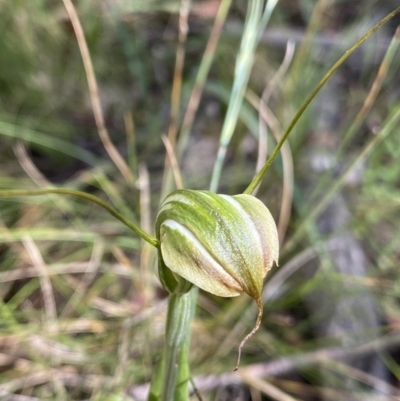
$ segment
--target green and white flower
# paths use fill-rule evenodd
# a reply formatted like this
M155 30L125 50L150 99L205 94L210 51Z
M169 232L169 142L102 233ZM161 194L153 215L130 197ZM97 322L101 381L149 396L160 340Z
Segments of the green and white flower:
M160 277L164 285L170 292L187 291L190 287L187 283L193 284L206 291L218 296L233 297L245 292L257 302L259 314L255 328L243 341L240 347L258 328L261 322L262 310L261 293L264 279L274 262L278 262L279 248L278 235L276 225L267 207L258 199L250 195L243 194L232 196L216 194L208 191L179 190L170 194L163 202L156 221L156 230L157 238L160 242L159 261Z

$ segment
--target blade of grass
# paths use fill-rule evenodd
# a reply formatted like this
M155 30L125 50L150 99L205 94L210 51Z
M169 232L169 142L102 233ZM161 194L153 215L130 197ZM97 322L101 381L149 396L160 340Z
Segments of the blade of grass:
M288 41L286 48L285 55L281 65L269 82L266 86L262 94L258 107L258 109L265 109L272 94L275 89L281 81L283 77L287 71L292 61L295 49L295 45L293 41ZM267 125L266 115L262 116L259 111L259 143L260 143L257 160L256 167L256 173L258 173L266 161L267 155ZM262 144L262 141L265 141L265 144Z
M22 238L22 242L31 259L33 264L38 271L38 275L40 279L40 283L45 309L47 321L50 324L52 324L53 330L49 333L53 335L58 334L57 319L57 312L53 289L49 277L47 267L39 250L34 242L30 237L26 235Z
M194 87L192 91L184 117L177 147L177 158L180 160L186 147L190 133L203 91L205 83L213 61L219 40L232 0L222 0L215 19L201 62L195 81Z
M138 168L138 162L136 146L135 125L133 117L131 112L126 112L124 115L124 119L126 135L127 140L128 158L129 165L133 178L135 178L134 175L137 174Z
M71 241L94 242L98 238L98 234L92 232L87 230L83 231L84 230L78 231L69 229L39 228L32 228L22 227L24 228L19 228L9 229L7 233L0 229L0 243L17 242L21 241L25 233L32 237L33 240L38 240L42 239L44 241L48 240L61 241Z
M232 0L222 0L216 16L214 22L196 77L194 85L183 120L176 148L176 154L178 162L181 161L189 139L194 120L208 75L211 66L214 59L215 53L219 40ZM164 199L167 194L171 191L172 185L172 177L171 170L168 168L165 174L166 178L161 193L161 199Z
M185 47L188 31L188 19L191 0L181 0L179 15L179 32L178 45L176 54L175 65L171 95L171 101L170 122L167 137L171 145L172 149L175 149L178 130L178 123L180 114L181 98L182 80L185 52ZM164 165L163 184L161 194L161 201L170 192L172 184L171 178L171 169L169 157L166 154Z
M301 74L306 59L309 53L312 43L316 36L316 33L320 26L323 19L323 15L326 10L334 1L332 0L318 0L315 4L311 16L307 25L307 29L304 36L301 40L297 55L294 61L293 65L293 69L295 76L292 81L292 82L296 83L300 74ZM292 92L293 88L289 86L289 91Z
M166 148L169 161L169 163L171 167L175 181L175 185L177 189L183 189L184 187L182 177L176 156L174 150L174 148L169 140L167 136L162 136L161 138Z
M139 169L138 188L140 192L140 223L146 232L153 232L151 213L151 202L150 179L148 170L145 164L140 164ZM140 278L139 285L141 289L145 305L152 302L154 299L154 295L155 291L153 283L153 272L151 264L151 258L154 256L152 252L153 250L149 244L142 241L142 246L140 256Z
M78 274L91 273L97 271L104 273L111 270L116 274L122 277L127 278L139 279L139 276L136 271L123 265L116 263L111 264L104 262L98 267L89 262L70 262L66 263L56 263L47 265L49 274L55 276L55 275L72 274ZM27 278L37 277L38 273L36 268L28 266L0 273L0 283L26 279ZM41 238L37 239L41 241Z
M177 133L181 99L182 79L185 54L185 44L188 32L188 19L191 0L181 0L181 4L179 14L179 35L174 74L171 96L171 104L170 123L167 136L172 146L175 147Z
M98 166L98 160L94 155L84 149L81 148L61 139L33 130L23 127L1 121L0 122L0 134L6 136L13 138L22 139L28 142L48 148L67 155L84 162L92 166Z
M64 5L70 18L81 54L85 70L89 88L89 92L94 116L100 138L107 152L127 182L131 184L133 183L133 176L131 170L114 145L111 140L107 129L104 122L104 118L101 105L97 82L90 54L83 29L75 8L71 0L63 0Z
M249 105L247 101L244 101L240 109L239 114L239 119L246 127L255 138L258 138L258 116L254 112L253 107ZM207 92L218 98L221 102L222 100L228 106L230 99L230 89L229 87L217 82L211 82L206 84L206 88Z
M220 143L211 179L210 187L210 191L215 192L218 190L218 186L227 149L233 134L236 126L246 87L248 83L254 60L255 50L260 37L259 31L261 26L262 15L262 2L257 0L250 0L246 17L242 39L235 67L235 77L232 90L227 112L224 121L220 138ZM271 1L267 0L267 8Z
M102 170L96 169L93 171L93 175L99 186L109 198L114 206L127 218L132 220L136 220L134 214L132 210L127 204L116 186L115 181L108 178L106 174L104 174Z

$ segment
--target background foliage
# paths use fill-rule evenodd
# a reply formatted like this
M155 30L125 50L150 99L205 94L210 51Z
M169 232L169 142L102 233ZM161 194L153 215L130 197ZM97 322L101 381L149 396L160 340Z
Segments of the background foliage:
M190 355L192 372L204 400L321 399L389 400L399 396L400 362L399 344L400 248L400 137L396 128L380 144L373 141L399 107L399 51L381 65L399 22L398 18L391 21L350 58L313 102L290 137L290 151L277 159L257 194L280 224L283 243L280 265L267 277L263 328L245 346L241 370L233 375L237 346L254 321L255 311L249 298L220 299L201 292L194 326ZM93 115L85 72L72 25L61 1L1 1L0 6L0 189L39 188L57 185L83 190L108 200L122 213L151 233L161 196L165 154L161 134L168 132L178 35L179 1L120 2L87 0L74 3L85 32L99 86L101 103L110 137L132 172L128 179L118 171L99 138ZM137 237L97 207L74 199L51 196L0 202L0 398L12 400L98 400L143 399L144 384L150 380L163 343L166 296L155 275L155 256ZM258 50L240 120L228 150L219 187L221 193L235 194L244 191L254 174L259 146L258 98L268 88L267 115L268 150L326 71L347 48L371 26L397 6L396 1L320 0L279 1ZM246 1L233 0L180 168L187 188L208 189L230 90L247 7ZM183 73L180 119L184 114L218 6L219 0L201 0L192 2ZM366 110L366 102L380 70L380 89ZM372 143L373 153L363 158L363 148ZM276 75L287 54L286 72ZM294 56L290 57L289 39L295 46ZM317 217L313 212L325 201Z

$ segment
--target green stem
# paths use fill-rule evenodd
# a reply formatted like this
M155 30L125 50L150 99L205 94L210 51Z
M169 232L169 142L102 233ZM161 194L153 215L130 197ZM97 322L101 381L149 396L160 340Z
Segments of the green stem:
M100 206L109 212L113 216L119 220L125 225L132 230L146 241L155 247L159 247L159 241L155 238L142 231L139 227L129 220L127 219L114 208L99 198L81 191L69 189L52 188L50 189L40 189L36 190L32 189L28 190L0 190L0 198L5 198L25 196L36 196L52 194L56 194L72 196L92 202Z
M291 252L297 244L304 236L305 231L319 216L326 208L331 201L334 195L340 191L344 185L349 172L351 171L371 154L384 139L397 127L400 122L400 105L397 110L389 116L381 131L368 142L357 156L342 174L329 189L321 200L315 205L313 207L310 213L297 229L294 235L284 246L280 252Z
M191 318L191 292L184 294L170 294L169 298L166 331L166 338L164 352L165 361L162 396L162 401L177 401L176 394L176 389L183 383L177 383L178 370L180 369L179 363L180 355L182 351L182 347L186 340L188 335Z
M354 51L365 41L388 21L393 17L400 12L400 7L399 7L389 14L372 28L348 50L344 54L329 70L317 86L309 96L296 114L279 142L259 173L255 176L250 184L243 193L245 194L251 194L261 182L264 175L271 165L287 138L302 115L308 106L327 81Z
M366 98L362 107L355 117L343 138L337 151L334 156L335 160L340 161L343 155L345 149L348 144L353 138L356 133L367 116L378 95L396 53L400 46L400 25L396 31L382 61L376 77ZM322 188L325 188L329 179L332 179L332 171L327 170L321 178L308 199L308 204L311 204L321 192Z

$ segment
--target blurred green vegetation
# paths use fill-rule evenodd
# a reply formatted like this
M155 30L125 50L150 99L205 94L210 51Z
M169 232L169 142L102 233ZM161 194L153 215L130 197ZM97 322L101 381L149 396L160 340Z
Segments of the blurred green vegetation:
M249 298L221 299L201 292L190 350L191 367L204 400L270 400L263 380L298 399L389 400L400 379L400 233L400 137L396 128L374 147L372 153L353 167L336 192L329 192L366 145L372 142L400 106L400 52L395 52L371 107L340 152L336 154L372 87L400 19L394 18L346 62L306 111L289 139L293 162L293 202L285 211L291 212L279 265L267 278L263 328L245 345L241 376L229 375L236 360L237 345L253 324L256 312ZM125 180L108 155L97 133L85 72L74 31L62 1L0 0L0 189L42 188L54 185L87 191L108 201L147 231L152 230L160 199L166 151L160 136L168 131L178 37L179 1L75 1L94 65L106 127L115 146L131 168L133 181ZM0 202L0 398L8 400L107 400L140 399L141 384L149 382L163 345L166 296L155 274L155 255L133 234L99 208L75 199L50 196ZM268 153L276 143L271 131L282 132L298 108L337 58L382 17L399 5L395 0L280 1L257 50L248 90L260 98L282 64L288 40L295 41L295 52L286 72L276 83L269 97ZM235 62L246 14L247 1L232 2L180 168L187 188L208 189L233 79ZM258 149L259 114L247 97L224 163L219 192L233 194L243 191L254 175ZM192 3L182 79L181 120L184 114L218 6L219 0L199 0ZM256 195L266 204L277 221L281 212L285 170L278 156ZM376 356L383 364L383 377L342 357L354 351L357 358L370 354L377 348ZM354 330L335 332L325 320L337 314L331 309L343 304ZM359 260L349 249L344 271L336 271L337 239L342 239L362 256ZM363 304L373 315L376 326L363 327ZM328 203L319 216L308 218L328 192ZM350 376L364 384L354 391L343 383ZM378 395L373 392L383 382L392 386ZM257 363L265 364L265 374L257 374ZM204 382L204 375L211 375L215 382ZM277 363L286 357L286 369ZM224 382L218 375L228 372Z

